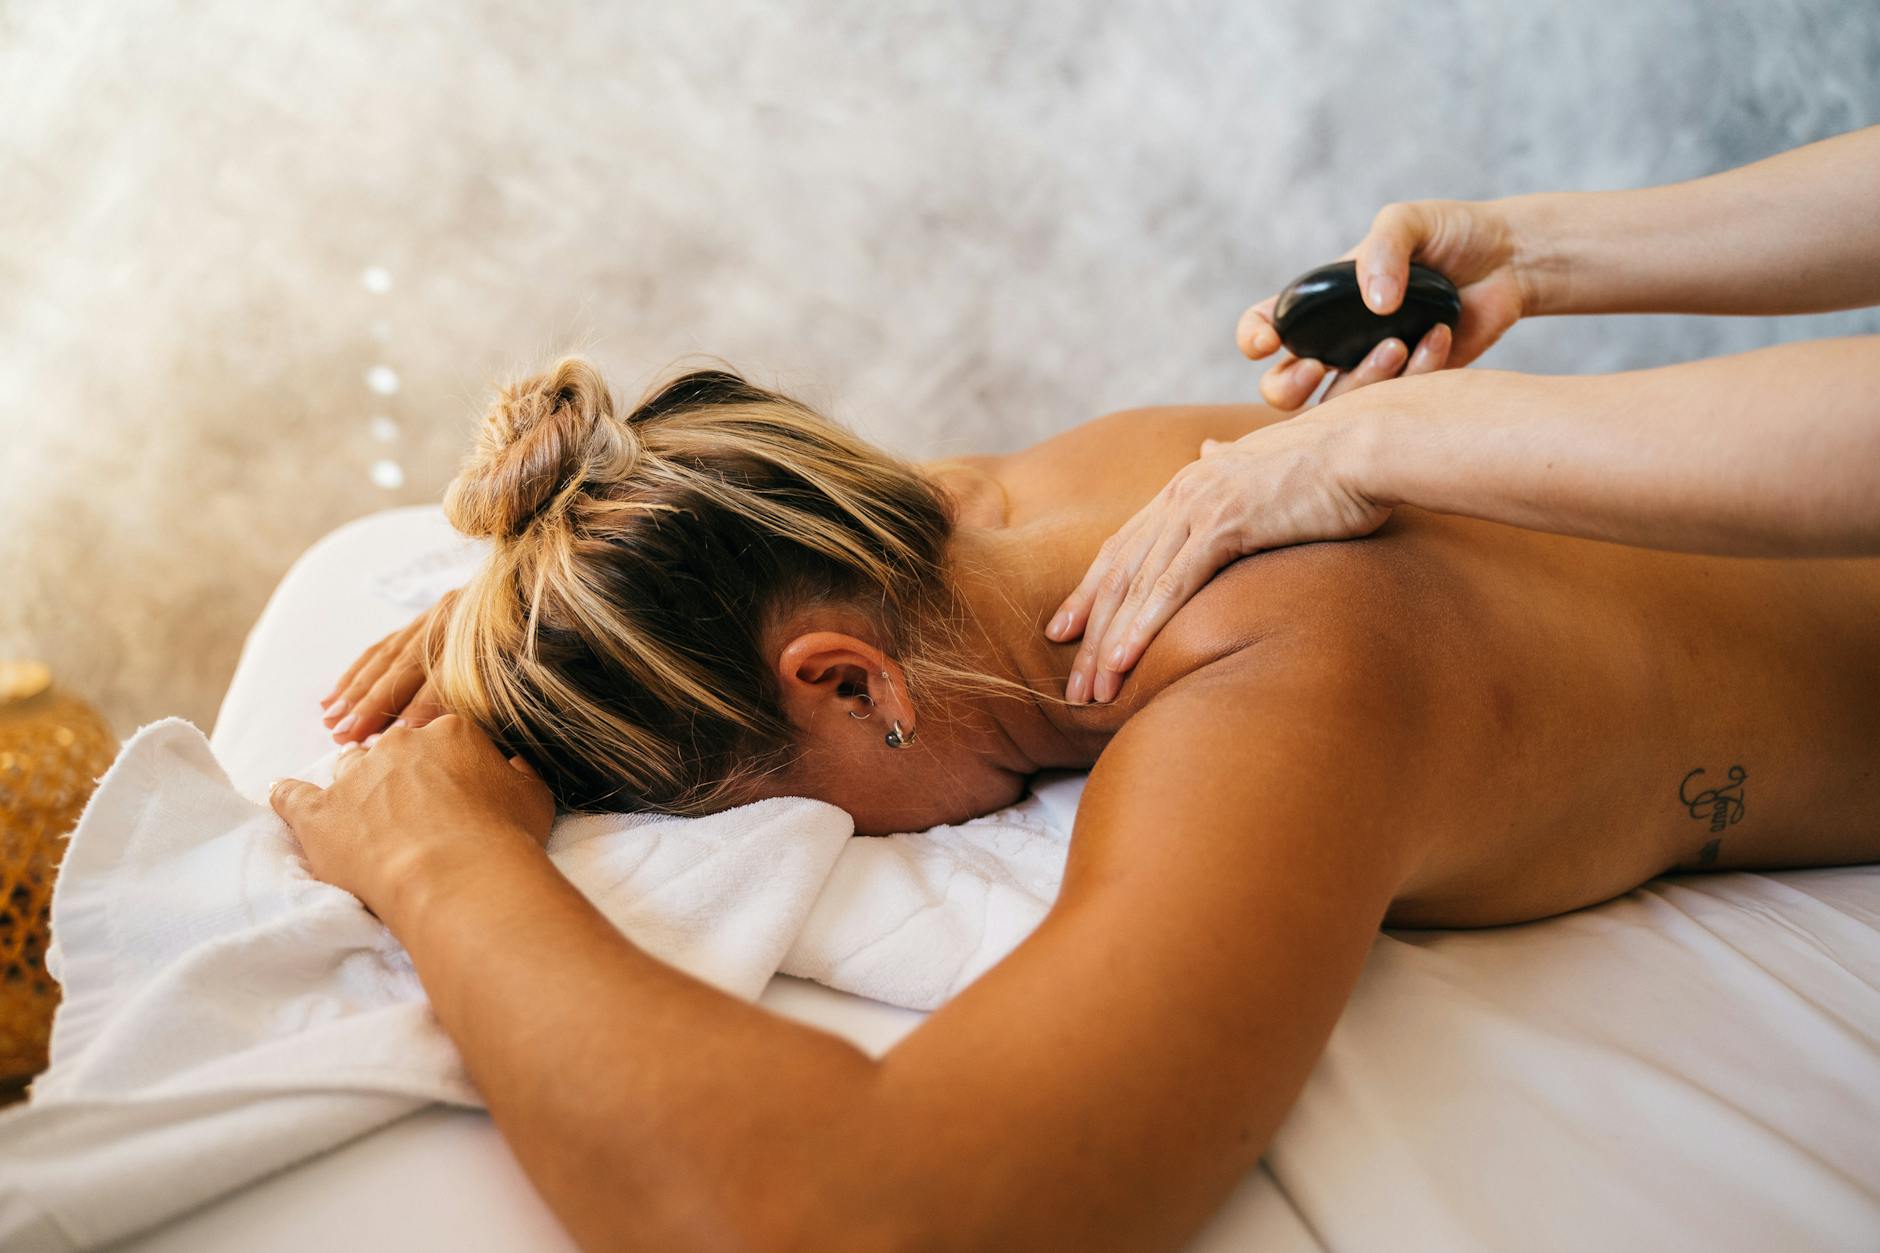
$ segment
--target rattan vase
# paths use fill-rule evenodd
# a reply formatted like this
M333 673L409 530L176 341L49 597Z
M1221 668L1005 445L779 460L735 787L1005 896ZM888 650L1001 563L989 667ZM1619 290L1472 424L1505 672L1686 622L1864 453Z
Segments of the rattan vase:
M63 837L74 826L97 778L114 758L118 745L103 720L88 704L52 685L46 667L32 663L0 663L0 1105L18 1097L32 1077L45 1067L52 1019L60 989L44 967L50 931L50 903L56 867L63 854Z

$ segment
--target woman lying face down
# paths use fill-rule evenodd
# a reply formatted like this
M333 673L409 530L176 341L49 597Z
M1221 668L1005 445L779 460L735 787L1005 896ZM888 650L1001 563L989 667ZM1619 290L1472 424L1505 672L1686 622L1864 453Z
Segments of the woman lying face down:
M569 357L545 374L505 389L487 420L477 452L447 495L448 516L463 532L495 541L489 564L454 604L434 679L443 702L534 762L564 808L702 813L774 795L811 795L847 809L864 835L918 829L988 813L1021 797L1026 777L1047 766L1088 766L1088 739L1041 698L1048 679L1060 690L1071 650L1046 644L1037 615L1051 589L1068 590L1073 574L995 540L996 527L957 527L961 504L925 472L891 457L794 402L718 370L686 374L623 414L591 364Z
M1283 548L1229 565L1181 609L1112 701L1089 702L1072 667L1093 643L1051 643L1043 627L1105 539L1210 439L1233 438L1280 419L1261 407L1174 407L1109 415L1016 454L918 467L889 456L794 401L719 370L685 375L624 410L589 363L574 357L501 391L445 506L460 530L494 540L486 567L432 622L430 704L462 714L537 767L562 808L704 813L780 794L816 797L847 809L864 835L919 829L981 815L1016 801L1039 769L1092 767L1129 723L1134 753L1161 761L1186 734L1206 737L1186 768L1212 761L1229 776L1270 761L1265 739L1335 751L1328 768L1251 798L1258 810L1312 791L1362 796L1369 780L1433 757L1412 787L1376 797L1423 878L1395 885L1392 922L1455 925L1527 919L1608 898L1665 869L1845 861L1867 855L1848 827L1825 822L1846 787L1822 764L1863 748L1877 695L1860 623L1880 601L1880 566L1862 560L1797 564L1718 559L1616 547L1406 509L1364 541ZM1721 776L1758 753L1768 761L1806 755L1814 789L1809 828L1692 842L1679 787ZM1535 810L1561 772L1620 804ZM402 701L358 697L357 740L387 722ZM1638 742L1622 756L1589 731L1620 717ZM1417 820L1414 795L1431 786L1439 812ZM1777 732L1784 723L1821 729L1807 745Z
M1168 408L1107 416L1020 453L923 471L895 461L789 401L719 372L688 376L621 412L592 368L573 359L503 393L447 507L461 529L495 540L486 568L437 617L434 703L467 717L389 731L323 790L301 782L272 793L317 873L360 897L404 945L508 1142L555 1211L586 1247L1176 1248L1262 1154L1318 1057L1382 925L1471 926L1523 921L1605 900L1667 870L1821 865L1880 858L1869 789L1880 698L1880 562L1723 560L1622 548L1401 508L1370 538L1257 553L1218 572L1159 632L1112 703L1065 685L1080 645L1049 643L1042 628L1106 539L1210 439L1234 439L1277 418L1259 407ZM707 811L773 794L810 794L846 807L864 833L919 828L1003 806L1043 766L1091 766L1052 910L1012 952L879 1058L688 979L638 949L568 884L543 851L554 807ZM328 716L340 739L373 735L422 677L371 653ZM507 768L489 738L530 760L550 787Z

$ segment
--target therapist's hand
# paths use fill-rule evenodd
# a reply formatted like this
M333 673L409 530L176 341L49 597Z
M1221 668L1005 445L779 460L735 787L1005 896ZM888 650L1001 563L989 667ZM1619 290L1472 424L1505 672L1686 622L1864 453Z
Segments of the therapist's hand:
M325 789L295 778L278 781L269 792L270 804L299 838L313 876L352 893L390 926L400 901L425 878L449 864L510 854L541 856L556 809L549 791L521 758L509 759L474 723L446 714L422 728L399 727L385 733L373 749L351 748L340 754L333 784Z
M1341 259L1354 259L1366 305L1379 314L1391 313L1401 305L1412 259L1442 273L1457 286L1463 306L1455 334L1439 323L1405 359L1400 347L1387 360L1379 357L1391 340L1328 389L1326 399L1371 382L1474 362L1531 307L1532 282L1524 263L1538 247L1520 212L1503 203L1430 200L1386 205L1376 216L1366 237ZM1236 338L1243 353L1254 360L1281 353L1260 384L1263 398L1275 408L1291 411L1304 405L1328 373L1323 363L1283 351L1273 321L1276 295L1250 308L1240 319Z
M1224 565L1254 552L1298 543L1358 537L1379 528L1390 510L1351 487L1342 471L1350 430L1331 406L1259 429L1233 442L1205 441L1200 458L1179 470L1163 490L1105 543L1077 589L1063 602L1046 631L1056 641L1084 638L1067 682L1065 699L1073 703L1111 701L1150 641L1180 607Z

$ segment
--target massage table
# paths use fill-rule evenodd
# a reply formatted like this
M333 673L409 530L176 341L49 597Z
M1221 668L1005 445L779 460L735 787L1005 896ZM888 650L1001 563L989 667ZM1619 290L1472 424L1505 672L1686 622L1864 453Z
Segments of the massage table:
M1325 1056L1266 1159L1248 1174L1188 1249L1193 1253L1531 1249L1880 1250L1880 866L1668 880L1572 918L1476 933L1392 933L1384 936ZM121 1244L137 1253L448 1249L461 1253L573 1248L483 1112L433 1106ZM351 523L317 543L287 574L251 633L210 738L235 784L252 795L331 749L316 703L353 657L414 614L375 589L454 543L437 509L392 510ZM881 1053L918 1025L924 1015L778 975L758 1003Z

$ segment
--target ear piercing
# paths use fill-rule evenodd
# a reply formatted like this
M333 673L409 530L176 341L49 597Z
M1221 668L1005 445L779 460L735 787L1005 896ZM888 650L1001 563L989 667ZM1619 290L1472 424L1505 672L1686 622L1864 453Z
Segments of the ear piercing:
M914 745L914 727L907 730L901 730L901 719L895 719L895 729L883 736L889 749L912 749ZM884 669L881 682L893 687L893 679L889 679Z
M884 738L889 748L900 749L911 747L914 742L916 732L912 729L904 730L899 720L894 720L890 731ZM879 676L891 686L891 680L888 672L882 671ZM850 717L867 718L866 714L859 715L851 711ZM862 699L873 704L865 694Z

